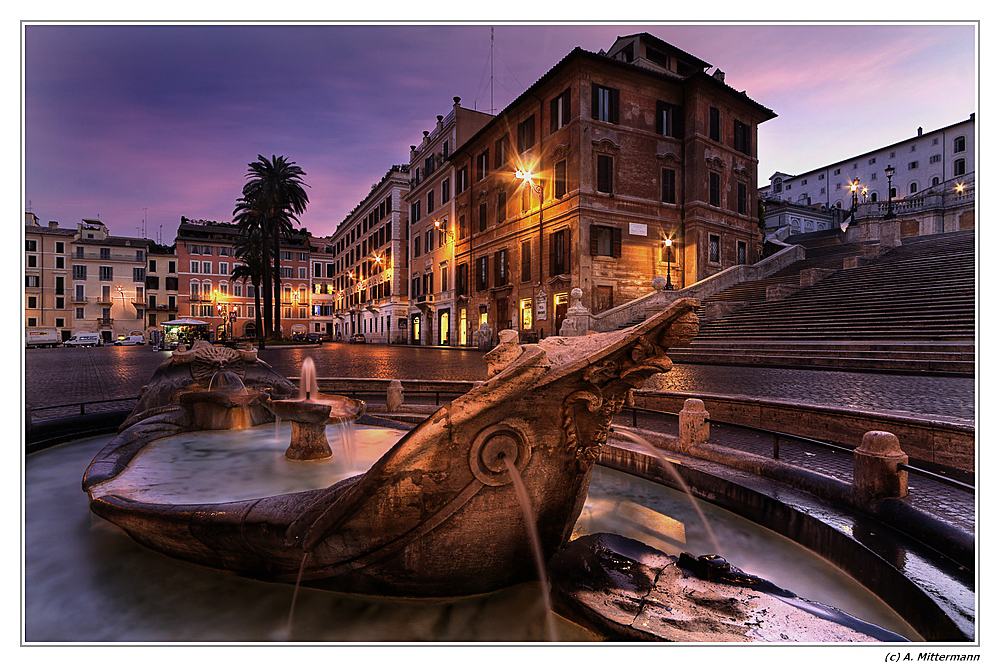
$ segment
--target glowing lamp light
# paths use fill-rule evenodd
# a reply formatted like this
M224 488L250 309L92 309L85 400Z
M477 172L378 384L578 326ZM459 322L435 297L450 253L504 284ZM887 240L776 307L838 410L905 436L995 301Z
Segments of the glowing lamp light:
M964 190L965 186L964 183L959 183L955 185L955 190L957 194L962 194Z
M533 175L530 171L518 169L515 173L515 177L524 181L532 181Z

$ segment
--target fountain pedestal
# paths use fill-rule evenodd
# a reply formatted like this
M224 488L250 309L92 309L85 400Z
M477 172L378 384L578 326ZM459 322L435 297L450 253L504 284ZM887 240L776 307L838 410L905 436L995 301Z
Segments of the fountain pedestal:
M265 400L264 405L279 418L291 423L291 440L285 455L289 460L303 461L322 460L332 457L333 453L326 435L326 425L335 420L355 420L365 413L365 404L361 401L341 396L323 394L318 392L310 392L307 398L276 400Z

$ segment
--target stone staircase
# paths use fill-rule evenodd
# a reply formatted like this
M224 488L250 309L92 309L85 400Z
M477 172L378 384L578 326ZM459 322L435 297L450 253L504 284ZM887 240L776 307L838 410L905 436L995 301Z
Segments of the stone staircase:
M669 352L674 363L739 365L973 376L975 369L975 234L970 231L902 239L903 244L878 257L862 244L844 244L833 234L800 235L790 241L806 246L806 258L766 279L736 285L705 299L699 316L703 318L699 334L690 346ZM798 287L802 269L823 269L835 272L811 285ZM709 319L714 304L727 304L732 311L716 319ZM785 290L783 298L767 301L767 290L776 285ZM845 257L859 257L857 267L843 269Z

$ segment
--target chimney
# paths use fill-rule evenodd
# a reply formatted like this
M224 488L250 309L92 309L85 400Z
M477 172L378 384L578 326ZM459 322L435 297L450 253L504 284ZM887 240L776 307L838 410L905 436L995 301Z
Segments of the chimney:
M922 136L923 131L922 128L923 127L918 127L917 130L917 135L918 137Z
M725 83L725 74L722 70L717 68L712 76L721 82Z
M48 224L48 228L53 229L59 228L58 227L58 222L56 221L49 221Z

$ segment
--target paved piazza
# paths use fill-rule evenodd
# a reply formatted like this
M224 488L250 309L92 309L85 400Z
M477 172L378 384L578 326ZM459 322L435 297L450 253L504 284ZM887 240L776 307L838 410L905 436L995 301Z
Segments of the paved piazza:
M963 378L684 364L676 366L669 376L668 390L741 395L782 400L800 401L811 404L966 419L975 418L975 379ZM111 346L98 348L27 349L24 354L25 398L32 408L86 401L134 397L170 353L151 350L148 346L122 347ZM331 343L317 346L269 348L261 353L261 358L286 376L298 376L304 358L313 357L320 377L366 377L407 379L484 380L487 372L482 353L473 350Z

